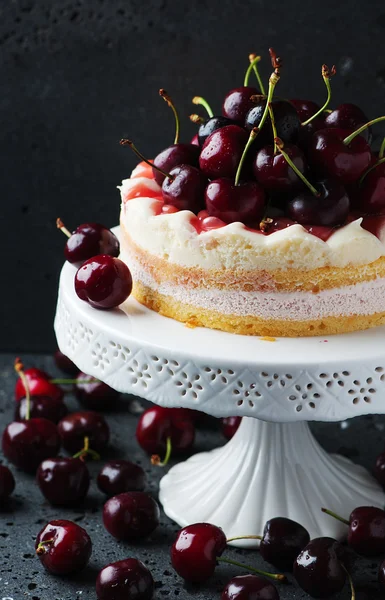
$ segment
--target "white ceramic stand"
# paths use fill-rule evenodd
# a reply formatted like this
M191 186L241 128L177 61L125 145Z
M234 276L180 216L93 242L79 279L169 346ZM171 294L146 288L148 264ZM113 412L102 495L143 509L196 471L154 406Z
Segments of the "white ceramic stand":
M245 534L260 534L267 519L278 515L293 518L307 527L312 535L342 536L346 530L343 525L321 513L320 508L324 505L346 516L357 505L385 505L385 493L366 470L341 457L328 455L312 437L306 422L310 420L337 421L368 413L385 413L385 327L367 331L324 338L279 338L274 342L255 337L234 335L202 328L191 329L178 322L161 316L130 299L119 310L99 312L77 298L73 285L75 268L65 263L61 276L55 329L60 349L84 371L104 381L117 390L138 395L164 406L184 406L201 410L215 416L246 416L235 437L225 446L211 452L197 455L173 467L161 481L160 496L165 512L179 524L206 521L222 526L228 537ZM242 547L256 543L243 541L235 544Z

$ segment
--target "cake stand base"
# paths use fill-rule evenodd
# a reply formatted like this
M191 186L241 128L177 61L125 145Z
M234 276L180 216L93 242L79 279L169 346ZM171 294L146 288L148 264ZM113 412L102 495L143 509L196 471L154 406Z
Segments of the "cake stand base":
M160 499L166 514L181 526L199 522L208 522L222 527L228 538L244 535L261 535L267 520L278 515L291 518L306 527L312 537L327 536L340 539L347 534L347 526L320 511L323 506L347 518L355 507L362 505L384 506L385 500L384 492L372 476L362 467L354 464L343 456L330 455L322 449L311 433L307 423L281 424L265 422L257 419L244 417L236 434L225 446L210 452L200 453L173 467L161 481L160 490ZM258 547L259 542L251 539L233 542L236 547Z

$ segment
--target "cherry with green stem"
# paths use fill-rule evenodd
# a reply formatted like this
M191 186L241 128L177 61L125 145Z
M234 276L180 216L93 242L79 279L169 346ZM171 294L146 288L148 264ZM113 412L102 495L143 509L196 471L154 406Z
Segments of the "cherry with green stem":
M166 451L164 459L162 461L158 454L153 454L151 457L151 464L155 466L161 467L165 467L168 464L171 457L172 451L172 441L170 436L168 436L166 440Z
M192 103L195 105L199 105L204 107L210 119L214 116L213 110L209 104L203 97L199 96L195 96L194 98L193 96Z
M87 260L97 255L106 254L115 257L119 255L120 249L119 242L114 233L104 226L98 223L85 223L80 225L71 233L60 218L56 218L56 224L57 228L62 231L67 238L68 238L64 249L64 253L66 260L75 266L80 267Z
M325 513L343 523L349 527L347 539L348 545L358 553L364 556L376 556L385 553L385 511L379 508L371 506L356 507L352 512L347 520L329 509L324 508L320 509Z
M244 86L236 88L227 93L222 106L222 115L240 125L243 125L246 116L248 112L254 104L251 98L254 95L259 94L262 92L256 88L249 85L249 78L254 67L260 60L260 56L255 56L248 66L244 79Z

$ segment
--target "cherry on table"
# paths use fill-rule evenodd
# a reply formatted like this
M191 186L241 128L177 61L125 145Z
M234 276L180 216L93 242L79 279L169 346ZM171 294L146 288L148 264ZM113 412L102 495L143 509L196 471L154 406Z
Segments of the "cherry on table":
M76 378L76 382L74 386L74 392L77 399L85 408L98 411L99 410L109 410L120 396L120 393L101 381L98 380L80 371Z
M244 121L249 110L253 107L254 103L251 97L260 94L260 92L256 87L250 86L242 86L231 90L226 95L222 107L222 115L226 118L236 122L239 124L243 125Z
M0 465L0 505L7 501L9 497L13 492L15 488L15 480L13 475L9 468L4 465Z
M30 368L23 371L27 379L29 389L31 396L46 396L54 398L56 400L62 400L64 396L63 390L57 385L50 382L51 377L45 372L36 368ZM22 380L18 379L15 386L15 397L17 401L26 396L26 391Z
M349 528L347 538L348 545L356 552L363 556L376 556L385 553L385 511L379 508L371 506L361 506L353 510L350 515L348 520L323 507L322 511L334 518L346 524Z
M99 223L87 223L79 225L71 234L66 228L60 219L57 219L57 227L62 230L68 237L64 252L66 260L78 268L87 260L98 255L109 255L113 257L119 256L120 250L119 241L112 231Z
M42 461L57 454L60 447L60 437L56 425L44 418L34 418L20 422L12 422L5 428L2 438L2 447L4 455L11 463L25 471L34 472Z
M314 115L320 110L320 106L316 103L314 101L302 99L290 99L290 103L293 105L297 112L300 120L302 122L306 121Z
M281 100L274 100L271 104L273 112L277 135L284 143L294 143L297 141L301 125L301 121L295 108L289 101ZM246 116L245 121L245 126L247 130L251 130L259 125L265 109L266 103L266 98L261 97L260 101L252 107ZM257 141L259 146L273 143L273 135L270 116L268 116L258 136Z
M270 582L263 578L256 575L249 574L247 575L237 576L230 580L222 592L221 600L279 600L279 594L276 587Z
M181 164L172 169L169 173L170 177L166 177L162 184L162 195L164 200L167 204L175 207L179 210L190 210L195 213L199 212L204 204L204 193L207 183L207 178L198 168L185 164Z
M299 554L310 541L310 536L307 530L300 524L288 518L278 517L267 521L265 525L260 546L260 554L266 561L283 570L292 570L293 566L293 562Z
M227 417L221 418L221 426L222 432L225 438L229 440L234 436L238 429L243 418L235 416L236 417Z
M119 494L111 498L105 503L103 511L103 522L106 529L111 535L120 540L137 540L146 537L152 533L159 524L160 512L158 504L148 493L138 492L127 492Z
M188 144L182 143L178 143L172 145L165 149L156 156L153 163L155 167L168 173L177 166L183 164L198 168L199 162L200 147L192 143ZM155 168L153 168L153 175L156 182L161 186L165 178L165 175Z
M352 132L368 122L368 119L363 111L357 105L349 103L343 103L338 106L325 117L325 128L334 127L345 129ZM362 132L362 136L370 143L372 138L371 129L369 128Z
M326 179L316 182L314 186L318 193L317 197L308 190L297 193L295 197L288 202L286 209L287 216L294 221L303 225L318 225L328 227L333 227L344 224L348 216L350 205L350 201L345 189L341 183L335 180L329 179Z
M109 439L109 427L104 417L100 414L94 411L79 411L68 415L61 420L58 425L58 431L61 438L63 447L69 452L73 454L82 450L84 446L84 439L88 437L90 446L93 450L100 451L104 449L108 443Z
M135 491L143 491L145 487L146 477L143 469L138 465L127 460L115 460L110 461L103 466L97 477L97 484L100 490L109 496L114 496L124 492Z
M273 145L263 147L259 150L253 162L253 171L257 180L266 190L273 191L289 192L299 188L303 187L303 183L282 154L276 151ZM285 151L300 172L304 174L306 170L306 163L304 154L300 148L288 143L285 147Z
M315 598L325 598L341 591L345 584L347 575L343 563L343 551L341 546L336 540L326 537L322 537L311 540L294 561L293 572L295 578L300 587L311 596Z
M183 410L171 408L166 408L158 406L153 406L145 411L140 417L136 430L136 438L140 446L149 454L165 455L167 448L167 439L171 439L172 452L176 455L185 453L190 450L193 445L195 437L195 428L192 419Z
M68 413L68 409L65 403L61 400L47 396L34 395L30 397L29 405L31 418L44 418L56 424ZM15 421L23 421L27 418L28 412L28 400L24 397L19 400L15 405L14 418Z
M106 255L100 255L87 260L77 271L75 277L75 289L76 293L81 300L89 303L92 307L100 309L109 309L117 307L125 301L131 293L132 289L132 279L130 271L124 262L119 259Z
M229 125L213 132L205 141L202 148L199 160L199 164L202 171L209 179L214 179L223 177L234 178L245 147L248 140L248 134L243 128L236 125Z
M75 523L68 520L51 520L39 533L36 540L36 553L44 567L51 573L57 575L68 575L80 571L86 567L92 552L92 543L87 531Z
M96 588L97 600L152 600L155 588L155 584L152 576L150 572L142 562L134 558L127 558L107 565L99 572L96 583Z
M77 366L65 355L64 355L58 348L54 354L54 360L57 367L63 372L71 376L75 376L78 374L79 370Z
M69 457L57 457L44 460L39 466L36 476L38 485L43 495L52 505L63 506L75 506L81 503L85 498L89 489L90 477L86 464L81 458Z
M252 224L256 223L257 227L264 214L266 201L266 196L263 188L256 181L247 181L236 185L232 179L226 178L220 178L210 182L206 189L205 195L206 207L210 216L218 218L226 223L239 222L247 224Z

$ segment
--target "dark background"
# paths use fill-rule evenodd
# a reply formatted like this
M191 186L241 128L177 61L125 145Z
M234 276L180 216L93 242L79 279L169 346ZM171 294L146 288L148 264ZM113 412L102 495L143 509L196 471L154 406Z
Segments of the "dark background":
M195 131L186 116L197 109L190 104L192 95L203 94L217 109L227 89L241 85L250 52L264 53L265 58L261 68L266 81L270 72L267 50L271 45L283 56L284 64L279 95L312 98L321 102L326 93L319 71L322 63L337 64L338 75L333 81L333 104L348 101L360 104L370 118L385 113L385 8L383 0L359 3L355 1L288 2L209 0L172 1L162 0L82 0L71 2L32 0L3 0L0 9L1 240L3 257L1 263L1 323L0 350L21 351L50 351L55 345L52 326L58 278L65 239L55 228L55 218L60 215L70 229L85 221L99 221L109 226L118 223L119 201L116 185L129 174L136 161L130 150L119 147L118 139L128 134L148 156L153 156L173 140L173 115L158 96L158 88L165 87L173 97L183 115L182 135L187 141Z

